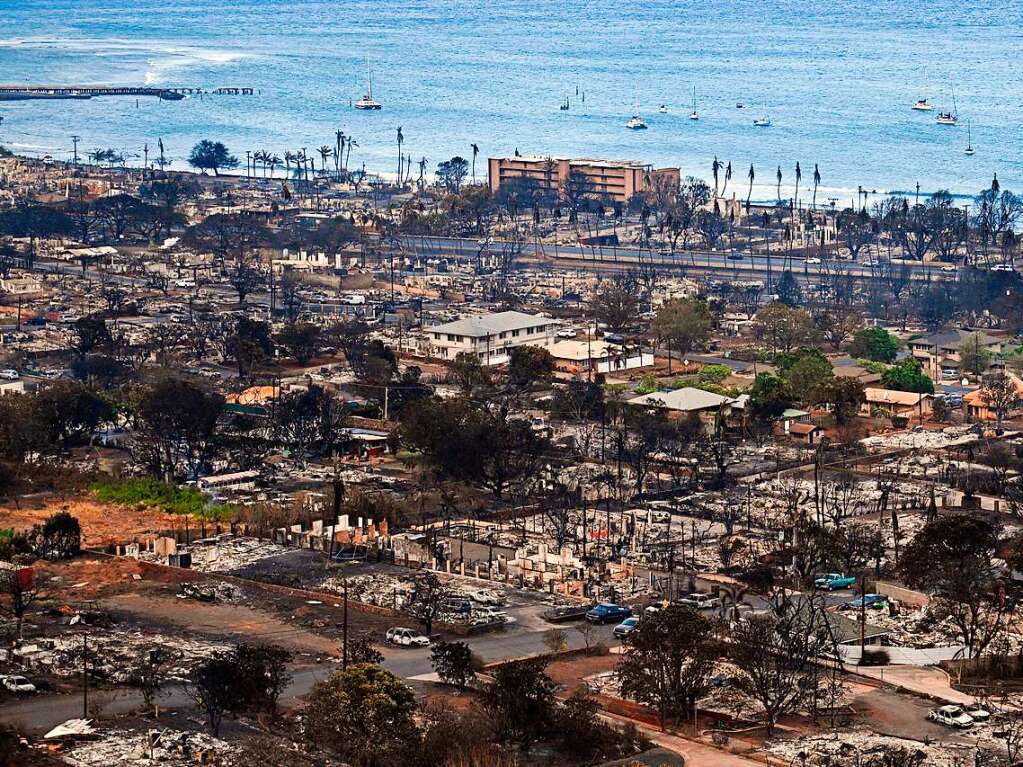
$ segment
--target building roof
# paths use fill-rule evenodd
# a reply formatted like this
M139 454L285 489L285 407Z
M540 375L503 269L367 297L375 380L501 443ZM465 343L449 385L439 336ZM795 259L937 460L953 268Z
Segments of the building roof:
M932 396L933 395L869 387L865 389L865 398L867 403L884 404L892 404L906 406L915 406L919 404L921 400Z
M977 407L988 407L987 397L985 396L983 386L964 395L963 401L968 404ZM1023 379L1008 371L1005 374L1013 384L1019 398L1023 400Z
M659 391L629 399L627 404L660 407L670 410L684 412L695 412L705 410L716 409L733 401L731 398L691 387L686 387L667 392Z
M804 423L799 422L790 424L789 431L794 434L801 435L811 434L821 428L816 425L809 423Z
M598 340L589 341L561 340L551 345L548 350L555 359L575 361L585 361L593 359L597 360L615 356L620 349L623 357L629 357L633 354L619 346L614 348L606 342Z
M916 339L908 343L915 345L924 344L931 346L950 348L958 348L964 340L975 335L979 337L982 343L986 345L991 345L999 343L1001 339L996 338L981 331L970 331L954 329L939 331L921 339Z
M439 333L477 337L482 337L544 324L557 324L554 319L512 311L506 311L498 313L466 317L455 321L439 325L426 327L425 331L431 333Z

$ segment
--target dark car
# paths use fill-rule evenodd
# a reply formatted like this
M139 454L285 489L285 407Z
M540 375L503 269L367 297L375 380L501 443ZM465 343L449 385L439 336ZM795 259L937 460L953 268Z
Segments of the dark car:
M629 607L622 606L611 603L604 603L596 606L586 613L586 619L588 622L601 624L613 622L619 622L631 616L632 612Z

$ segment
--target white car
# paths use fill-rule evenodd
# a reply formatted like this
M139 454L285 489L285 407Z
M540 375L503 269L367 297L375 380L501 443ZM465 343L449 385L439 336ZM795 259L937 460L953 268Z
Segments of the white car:
M20 378L20 375L17 370L11 369L0 370L0 379L7 380L16 380Z
M822 261L820 258L812 257L806 259L805 262L808 265L818 265L822 263Z
M976 703L965 706L965 713L975 722L987 722L991 717L990 711L983 705L979 703Z
M556 332L556 337L564 339L574 339L576 336L576 331L573 329L561 329Z
M941 271L947 273L953 273L957 271L957 267L954 265L946 265L941 267Z
M928 719L937 723L950 727L961 729L971 728L975 720L958 705L946 705L938 708L934 709L928 713Z
M386 633L386 641L399 646L410 647L426 647L430 645L429 638L412 629L401 627L396 627L389 629Z
M711 609L715 609L721 607L721 601L718 597L708 594L698 593L694 593L683 597L678 600L678 603L698 610Z
M496 607L490 606L481 606L474 609L472 615L476 617L482 618L492 622L508 622L508 616L506 612Z
M1005 272L1011 272L1015 271L1013 266L1008 264L996 264L990 267L990 271Z
M4 688L11 692L18 694L28 694L36 692L36 686L23 676L17 675L3 677L3 684Z

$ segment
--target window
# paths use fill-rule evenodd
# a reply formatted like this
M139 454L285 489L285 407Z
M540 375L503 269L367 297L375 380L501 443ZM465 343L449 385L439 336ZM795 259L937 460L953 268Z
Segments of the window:
M516 329L512 331L512 337L517 337L520 335L520 331Z

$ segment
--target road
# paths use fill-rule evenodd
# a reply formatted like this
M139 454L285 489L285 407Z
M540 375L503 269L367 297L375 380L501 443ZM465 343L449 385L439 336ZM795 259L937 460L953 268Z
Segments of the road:
M653 250L632 247L565 245L527 243L522 246L521 259L542 261L571 268L597 270L624 270L641 266L652 266L686 273L724 272L751 277L763 274L779 274L787 268L805 279L840 273L863 279L880 279L884 276L879 269L863 263L844 260L824 260L819 263L808 263L800 259L790 259L781 254L773 256L758 254L751 256L740 251L741 259L728 258L729 251L691 250L670 255ZM480 241L463 238L423 237L406 237L401 241L404 248L419 255L448 256L474 258L480 250ZM929 264L907 262L910 280L952 279L954 275ZM490 253L499 254L513 246L508 242L494 241L488 247Z
M524 625L515 623L503 631L471 637L465 640L475 654L487 662L540 654L548 650L544 642L545 632L553 626L535 618L537 607L528 607L508 612L522 616ZM59 723L83 716L82 693L72 694L50 694L13 700L0 706L0 723L13 724L19 731L32 735L43 734ZM432 673L429 648L399 648L387 646L380 648L385 656L383 666L399 677L409 680ZM300 665L293 670L293 679L281 699L284 704L294 704L310 692L316 683L327 678L341 667L338 661L331 661L318 665ZM99 710L104 717L132 712L143 705L143 698L137 691L123 688L114 690L94 690L90 692L90 711ZM192 707L193 702L184 686L176 684L168 687L158 703L161 707L169 709ZM593 641L601 641L608 645L617 644L612 635L613 625L597 626ZM583 636L572 628L573 624L564 624L569 648L581 648L584 644Z

